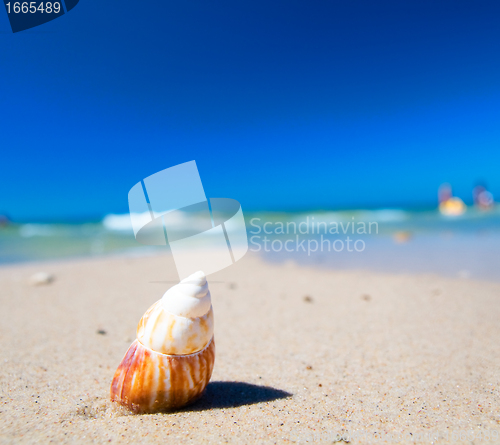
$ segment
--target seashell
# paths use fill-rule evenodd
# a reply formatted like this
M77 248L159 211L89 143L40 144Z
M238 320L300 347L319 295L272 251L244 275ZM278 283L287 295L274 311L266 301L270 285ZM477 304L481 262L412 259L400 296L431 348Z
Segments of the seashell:
M137 338L128 349L115 374L111 386L111 400L119 403L138 413L149 413L176 409L193 402L202 395L210 379L213 369L215 357L215 345L213 335L213 312L207 280L203 272L197 272L167 291L163 297L149 308L140 320L137 330Z

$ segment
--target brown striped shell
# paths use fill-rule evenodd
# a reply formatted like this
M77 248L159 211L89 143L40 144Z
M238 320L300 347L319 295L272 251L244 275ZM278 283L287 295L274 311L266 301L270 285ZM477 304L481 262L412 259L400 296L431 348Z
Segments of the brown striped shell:
M149 413L161 411L166 411L182 407L198 399L202 394L211 377L215 358L215 345L213 337L204 348L196 353L185 355L169 355L156 352L146 347L136 340L132 343L125 355L114 376L111 387L111 399L127 407L137 413Z

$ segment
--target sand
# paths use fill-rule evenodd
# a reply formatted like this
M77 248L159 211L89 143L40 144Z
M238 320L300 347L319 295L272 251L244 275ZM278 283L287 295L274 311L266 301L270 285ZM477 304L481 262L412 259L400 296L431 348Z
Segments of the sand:
M135 336L135 328L144 311L177 280L171 259L165 256L104 258L0 267L1 346L0 363L0 442L7 443L330 443L343 440L358 443L500 443L500 284L427 275L393 274L312 269L291 264L269 264L249 254L237 264L209 277L215 315L217 356L212 380L204 397L194 405L177 413L132 415L108 402L109 386L116 367ZM54 275L55 280L45 285L33 286L28 278L40 270Z

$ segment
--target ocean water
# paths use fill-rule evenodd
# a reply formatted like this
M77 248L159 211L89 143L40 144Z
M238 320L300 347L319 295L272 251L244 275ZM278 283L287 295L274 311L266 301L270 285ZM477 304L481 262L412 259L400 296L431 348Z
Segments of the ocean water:
M468 279L483 279L500 281L500 207L487 212L469 208L464 215L457 217L445 217L436 210L420 211L393 209L289 213L259 212L245 214L250 251L263 256L267 261L276 262L292 261L309 266L336 269L360 269L396 273L436 273ZM0 228L0 264L107 255L146 255L157 252L168 252L168 246L143 246L134 239L129 214L121 215L107 215L101 222L81 224L12 224Z

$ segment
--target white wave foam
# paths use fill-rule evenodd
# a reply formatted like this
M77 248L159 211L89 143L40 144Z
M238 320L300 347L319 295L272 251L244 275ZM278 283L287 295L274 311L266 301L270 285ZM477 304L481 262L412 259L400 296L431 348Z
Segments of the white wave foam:
M361 211L357 217L357 219L367 221L367 220L381 222L398 222L406 220L410 218L410 214L404 210L396 209L381 209L379 210Z
M108 230L113 231L132 231L132 225L131 218L130 214L107 214L102 221L103 226ZM143 218L147 223L150 218L149 212L142 214L135 214L134 217L139 218Z
M134 222L134 226L139 228L145 225L151 221L151 216L150 212L143 212L145 213L117 214L107 214L102 221L103 226L108 230L113 231L133 231L132 219ZM177 211L168 213L168 228L174 231L181 231L188 227L192 230L197 230L202 231L207 230L206 220L203 216L190 214L179 210ZM154 212L153 217L158 218L162 214Z
M404 210L396 209L381 209L377 210L359 210L347 211L321 212L303 213L292 217L291 220L297 222L309 222L309 224L320 222L346 222L351 221L376 222L398 222L406 220L410 218L410 214Z
M56 229L54 226L47 224L23 224L19 229L19 234L21 237L28 238L36 236L54 236L56 233Z

